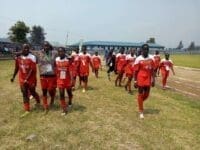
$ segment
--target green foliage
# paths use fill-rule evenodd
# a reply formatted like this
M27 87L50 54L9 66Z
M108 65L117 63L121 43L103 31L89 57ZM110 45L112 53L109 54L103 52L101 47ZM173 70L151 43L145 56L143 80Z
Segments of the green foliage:
M155 45L156 41L155 43L155 39L156 38L153 37L149 38L149 41L148 39L146 43L154 43Z
M30 35L31 33L30 41L31 39L31 44L33 45L40 46L44 43L45 37L44 29L40 26L35 26L37 25L33 26Z
M16 25L14 25L9 29L10 31L8 34L11 41L18 43L25 43L27 42L27 38L26 37L27 33L29 33L29 27L27 26L26 25L23 21L19 21L14 24Z
M182 41L180 41L177 47L177 49L182 49L184 46Z

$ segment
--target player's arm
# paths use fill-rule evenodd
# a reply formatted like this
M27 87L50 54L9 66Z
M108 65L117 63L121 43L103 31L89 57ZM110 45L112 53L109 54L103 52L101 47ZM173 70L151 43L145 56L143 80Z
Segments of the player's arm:
M102 71L102 64L100 56L99 59L100 68Z
M92 57L89 56L88 59L89 59L89 63L92 69L92 72L94 72L94 68L92 62Z
M160 70L163 64L162 63L162 62L159 63L158 72L158 76L160 74Z
M19 70L19 67L17 59L15 61L15 67L14 71L13 76L10 80L12 82L14 82L15 77L17 74Z
M151 77L152 75L151 79L152 77L152 84L151 84L153 88L155 86L155 82L156 72L154 71L156 67L155 63L156 62L152 61L152 72Z
M73 74L73 66L72 65L73 61L72 58L69 62L70 66L69 64L69 71L68 69L69 73L69 77L71 82L70 85L72 86L74 81Z
M134 87L137 88L138 87L137 80L139 69L139 64L137 63L138 64L134 64Z
M170 68L171 68L173 75L175 75L175 72L173 67L173 63L172 63Z

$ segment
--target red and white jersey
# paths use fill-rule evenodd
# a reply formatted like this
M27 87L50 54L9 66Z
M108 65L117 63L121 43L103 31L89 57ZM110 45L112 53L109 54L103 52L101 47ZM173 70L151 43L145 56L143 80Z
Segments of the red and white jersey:
M61 85L66 87L69 86L67 87L71 86L71 62L66 58L62 59L59 57L57 57L55 61L56 61L56 70L57 84L59 88Z
M116 56L116 63L117 71L123 71L124 68L126 64L126 54L124 54L118 53Z
M97 55L93 55L92 58L92 64L94 69L99 69L99 68L101 65L101 59L99 55L95 56Z
M132 63L134 66L134 63L136 58L135 54L134 56L131 56L131 54L127 54L129 55L126 55L126 59L127 63Z
M130 55L132 54L128 54L126 57L127 65L126 63L125 72L126 74L133 75L134 69L134 64L136 57L135 55L133 56Z
M73 76L77 76L78 75L78 71L80 63L80 59L79 54L74 53L73 55L72 53L72 70Z
M29 53L27 56L23 56L23 55L16 57L15 62L16 67L19 68L19 80L20 84L23 84L26 79L27 79L27 82L31 84L36 83L36 57L33 55ZM28 79L27 78L28 75L31 70L32 70L31 74Z
M80 59L80 63L79 72L81 76L88 76L89 74L89 66L91 62L91 55L87 53L86 54L80 53L79 55Z
M137 78L137 82L138 86L151 86L152 76L155 68L155 64L154 61L153 56L150 55L146 58L145 58L141 55L137 57L134 64L134 70L137 71L138 71Z
M166 60L165 58L163 59L162 59L160 63L160 67L161 71L169 71L170 69L173 65L173 64L172 60Z
M160 55L154 55L153 58L154 56L155 67L158 68L160 63L161 59Z

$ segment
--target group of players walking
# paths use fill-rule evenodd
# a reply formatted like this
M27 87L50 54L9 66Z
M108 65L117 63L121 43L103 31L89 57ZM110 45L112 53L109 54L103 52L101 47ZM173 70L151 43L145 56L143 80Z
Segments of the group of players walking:
M60 99L60 103L62 110L61 115L66 115L68 110L72 106L73 90L74 88L75 90L76 80L79 76L79 85L83 87L82 92L85 93L87 89L88 83L88 78L90 71L90 66L97 79L98 77L99 71L102 67L101 59L97 52L92 56L88 53L86 47L82 45L82 52L79 53L79 49L77 47L71 55L70 57L65 54L65 48L60 47L56 52L48 42L44 42L43 50L35 52L29 52L30 48L28 44L24 44L22 50L15 58L15 68L11 82L13 82L18 72L19 76L19 82L21 90L23 97L23 101L25 113L20 117L24 117L30 113L30 96L34 97L36 101L36 106L40 106L40 97L36 91L37 77L37 63L39 70L41 87L42 91L42 97L43 107L46 113L48 112L50 108L54 103L55 96L56 92L56 86L59 90ZM106 64L108 67L108 72L107 70L109 81L110 79L110 74L113 70L117 75L115 81L115 86L122 86L122 81L127 77L127 81L125 85L125 89L131 93L131 82L134 78L134 87L138 89L138 103L140 118L144 118L143 111L143 102L149 97L150 87L155 85L155 78L158 74L161 69L163 90L166 88L166 83L170 68L174 75L173 64L169 58L169 54L165 54L165 59L161 60L158 51L155 56L149 55L149 48L148 44L144 44L141 48L140 54L135 55L135 50L132 48L128 54L124 54L125 50L122 46L119 53L115 55L113 50L110 51L106 59ZM65 99L65 90L68 95L68 100ZM48 103L48 92L50 97L50 101Z

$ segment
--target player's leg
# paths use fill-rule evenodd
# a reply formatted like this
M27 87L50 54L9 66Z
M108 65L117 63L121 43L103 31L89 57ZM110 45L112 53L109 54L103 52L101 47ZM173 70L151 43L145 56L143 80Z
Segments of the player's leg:
M143 99L144 101L143 96L144 88L142 87L138 87L138 96L137 101L138 99L138 106L141 120L143 117L144 119L143 110Z
M28 85L22 85L20 86L23 97L23 104L25 112L25 113L20 116L23 117L24 117L29 114L30 110L30 106L28 92Z
M67 105L65 99L65 89L63 88L59 88L60 99L60 103L62 110L62 114L60 115L65 115L67 112Z
M40 99L39 95L36 91L36 87L34 86L30 86L29 90L32 96L35 98L36 102L36 106L39 105L40 105Z
M50 77L48 81L48 91L51 98L50 101L50 106L53 106L56 93L56 87L57 83L56 79L57 81L56 77Z
M130 91L131 93L131 86L132 76L130 74L128 77L127 85L129 93Z
M118 86L118 82L120 75L120 73L118 73L116 78L115 81L115 86Z
M110 72L112 72L112 69L110 65L107 71L108 79L111 80L110 76Z
M162 88L165 89L166 87L167 76L167 72L166 71L162 71Z
M50 106L53 106L56 93L56 88L51 88L53 89L48 90L50 97L51 97L50 102Z
M42 94L43 108L46 110L48 110L48 102L47 98L48 86L48 79L44 77L40 77L41 86L42 90Z
M71 88L67 88L67 92L69 99L68 106L71 107L72 105L72 97L73 99L72 89Z
M167 80L169 76L169 71L167 71L165 77L165 88L167 84Z
M76 80L76 75L74 75L73 78L72 86L72 90L75 90Z
M146 87L144 87L143 97L143 101L145 101L149 96L150 90L150 86Z
M119 75L119 86L123 86L121 84L123 76L123 72L120 72Z
M97 79L98 77L98 69L95 69L95 75Z

